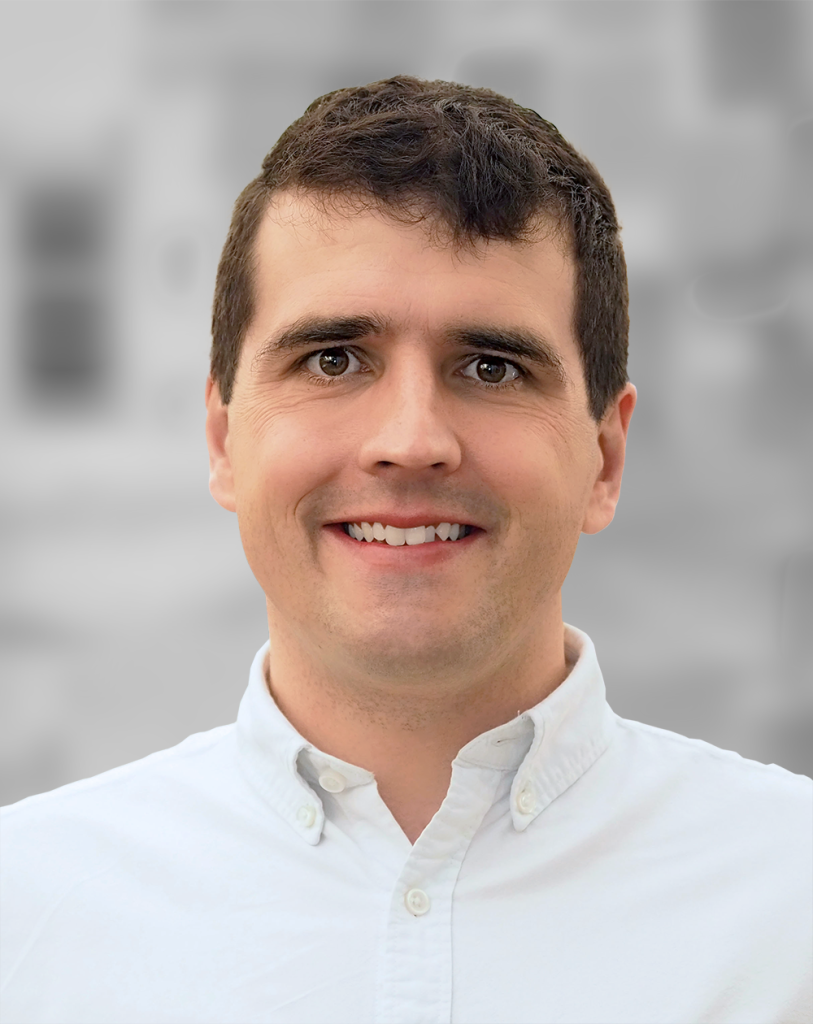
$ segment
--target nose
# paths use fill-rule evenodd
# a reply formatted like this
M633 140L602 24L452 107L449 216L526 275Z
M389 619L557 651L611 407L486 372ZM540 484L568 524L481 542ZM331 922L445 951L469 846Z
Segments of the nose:
M459 468L462 455L461 446L451 421L450 396L446 395L427 354L412 352L393 362L375 386L369 389L367 397L370 404L364 409L365 429L359 452L360 465L365 471L375 473L393 466L412 473L424 471L445 475Z

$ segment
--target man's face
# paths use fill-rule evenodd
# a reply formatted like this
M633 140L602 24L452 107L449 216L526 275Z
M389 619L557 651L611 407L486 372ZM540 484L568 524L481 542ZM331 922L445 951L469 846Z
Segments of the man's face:
M612 519L623 466L624 437L636 394L630 384L602 428L591 420L573 328L574 264L554 232L526 246L494 241L468 253L430 239L425 226L401 224L380 212L325 211L306 197L283 195L275 199L258 232L254 316L243 345L231 402L224 407L210 381L207 395L212 494L224 507L236 511L247 560L267 597L270 622L331 671L407 680L450 669L477 674L510 660L539 630L561 621L560 592L581 532L597 532ZM400 530L451 523L474 528L462 538L392 545L350 536L343 524L378 523L400 542ZM505 350L505 344L548 349L547 359Z

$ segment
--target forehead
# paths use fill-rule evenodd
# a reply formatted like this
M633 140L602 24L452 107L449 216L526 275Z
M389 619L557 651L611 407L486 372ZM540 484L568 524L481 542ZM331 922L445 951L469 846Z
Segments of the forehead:
M370 311L405 330L440 330L449 323L484 321L541 332L553 340L564 356L578 358L572 327L576 267L554 222L543 222L536 236L530 242L481 241L470 247L455 246L434 223L403 224L382 210L323 202L307 195L286 193L275 196L261 221L255 246L255 314L247 340L303 317L314 315L349 316Z

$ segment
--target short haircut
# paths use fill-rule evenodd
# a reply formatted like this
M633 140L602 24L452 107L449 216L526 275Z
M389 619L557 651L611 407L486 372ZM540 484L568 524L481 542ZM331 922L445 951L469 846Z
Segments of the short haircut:
M573 329L579 346L590 415L598 423L626 383L629 317L626 267L613 200L598 171L565 140L556 127L532 110L490 90L453 83L398 76L364 86L336 90L317 99L284 132L263 161L261 173L238 196L217 273L212 326L211 373L225 404L231 399L242 342L254 314L253 276L256 264L254 246L260 222L274 194L287 190L303 191L326 199L341 198L377 206L399 218L434 221L457 246L493 239L516 243L533 240L545 215L553 218L568 237L568 248L577 266Z

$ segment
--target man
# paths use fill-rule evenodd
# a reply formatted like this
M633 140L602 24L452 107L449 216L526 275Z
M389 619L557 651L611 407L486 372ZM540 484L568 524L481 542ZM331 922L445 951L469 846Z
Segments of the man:
M614 518L636 390L626 377L628 292L612 198L597 172L540 116L486 90L399 77L321 97L285 132L237 203L217 278L206 424L214 499L237 515L246 557L266 596L270 639L255 658L236 722L114 771L17 804L6 811L5 1019L10 1022L500 1022L788 1024L810 1020L810 779L612 714L590 637L562 621L560 592L581 533L598 533Z

